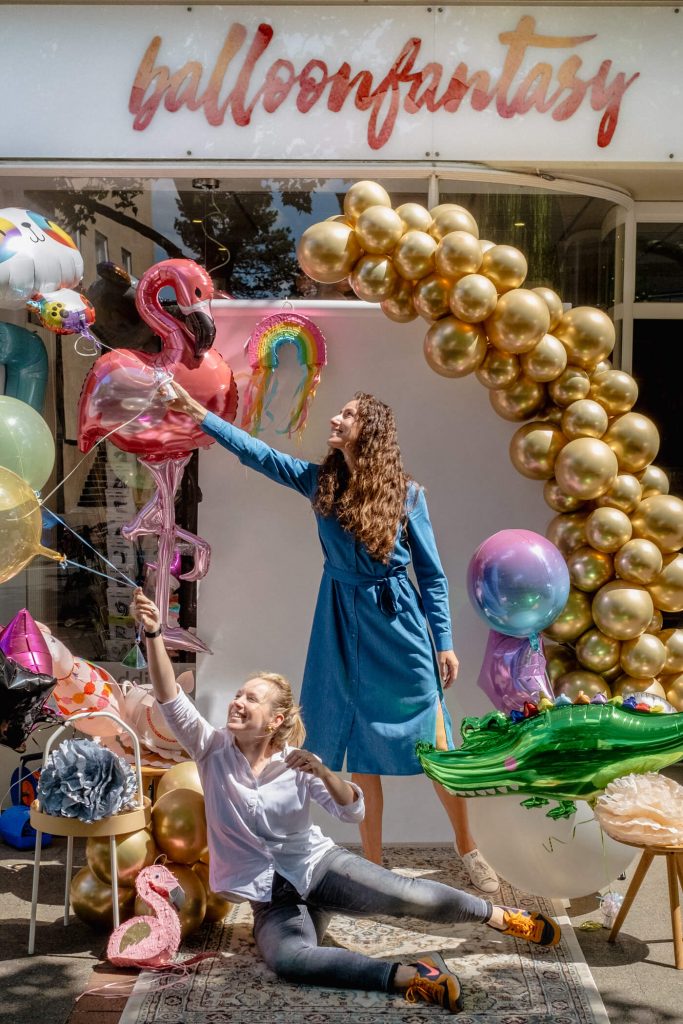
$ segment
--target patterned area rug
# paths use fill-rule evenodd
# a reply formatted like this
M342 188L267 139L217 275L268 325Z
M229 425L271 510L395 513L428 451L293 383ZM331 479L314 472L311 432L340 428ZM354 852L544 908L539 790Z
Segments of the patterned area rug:
M438 950L460 979L464 996L464 1011L458 1016L459 1024L608 1024L607 1014L569 923L564 920L563 939L557 947L546 949L503 936L482 925L440 926L418 921L358 920L335 916L324 944L338 945L392 961L410 962L416 955ZM434 1006L408 1004L401 996L295 985L282 982L262 963L253 943L249 905L235 906L222 924L206 926L187 941L180 956L220 950L222 957L208 960L190 975L171 981L148 972L140 975L119 1024L303 1024L416 1024L446 1013ZM466 889L464 873L448 847L395 847L387 850L390 867L406 875L427 877ZM562 910L548 901L532 898L503 883L500 903L538 908L562 919Z

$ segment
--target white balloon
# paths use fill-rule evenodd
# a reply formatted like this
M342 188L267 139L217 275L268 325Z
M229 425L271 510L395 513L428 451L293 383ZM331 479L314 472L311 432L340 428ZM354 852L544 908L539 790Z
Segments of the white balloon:
M520 795L469 799L467 804L472 832L478 848L499 876L526 893L549 898L577 898L605 888L628 868L638 854L638 850L617 842L604 834L589 805L584 801L576 801L576 811L570 818L554 820L547 817L548 806L528 809L521 806Z
M54 222L35 212L17 208L0 208L0 308L19 309L36 293L53 292L61 288L76 288L83 277L83 260L71 237Z

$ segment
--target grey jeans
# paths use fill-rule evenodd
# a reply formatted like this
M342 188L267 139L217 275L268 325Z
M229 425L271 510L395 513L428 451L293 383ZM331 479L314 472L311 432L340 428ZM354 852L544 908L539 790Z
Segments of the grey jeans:
M484 922L491 916L492 904L488 901L435 881L401 876L337 847L327 853L315 870L312 887L307 897L302 897L289 882L276 873L273 880L272 897L270 903L252 902L255 941L260 952L269 967L286 980L324 986L381 991L391 991L396 965L341 948L320 946L332 914L338 913L353 917L413 917L439 923Z

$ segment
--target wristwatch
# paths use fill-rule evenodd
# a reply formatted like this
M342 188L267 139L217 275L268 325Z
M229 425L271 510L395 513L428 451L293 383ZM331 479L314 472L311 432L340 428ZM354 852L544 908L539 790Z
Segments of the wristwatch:
M151 632L143 629L144 635L146 638L151 639L159 637L162 633L162 629L161 624L156 630Z

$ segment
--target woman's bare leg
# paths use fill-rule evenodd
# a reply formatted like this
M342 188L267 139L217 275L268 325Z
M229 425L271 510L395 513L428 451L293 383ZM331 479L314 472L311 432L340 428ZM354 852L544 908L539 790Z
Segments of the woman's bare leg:
M449 792L437 782L433 782L434 788L447 814L454 831L456 849L461 856L470 852L477 847L470 830L466 800Z
M382 856L382 836L383 796L381 776L368 774L352 773L352 781L362 789L365 802L365 816L359 827L363 852L366 859L377 864L381 864Z

